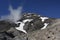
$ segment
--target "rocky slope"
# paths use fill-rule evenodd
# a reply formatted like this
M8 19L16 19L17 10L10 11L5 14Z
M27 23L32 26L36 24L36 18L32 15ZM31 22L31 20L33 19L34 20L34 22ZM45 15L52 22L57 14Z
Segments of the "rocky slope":
M21 19L16 22L22 22L24 20L29 19L33 19L33 20L29 22L30 21L27 21L23 24L25 24L23 27L23 28L27 33L22 32L24 31L18 30L14 27L20 27L18 26L22 24L18 24L18 25L12 22L4 20L2 21L0 21L0 28L1 26L0 31L0 40L59 40L60 38L60 26L59 28L60 24L60 19L51 18L44 16L39 15L31 13L27 13L23 14ZM45 25L46 23L47 25ZM47 19L44 19L45 18ZM48 23L49 24L47 24L47 23ZM2 29L3 29L3 30L2 31Z

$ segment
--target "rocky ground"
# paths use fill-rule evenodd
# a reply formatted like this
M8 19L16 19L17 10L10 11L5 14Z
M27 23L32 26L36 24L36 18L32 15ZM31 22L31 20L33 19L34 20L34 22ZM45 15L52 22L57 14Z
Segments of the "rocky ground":
M12 23L8 25L10 28L9 30L7 30L2 27L2 29L0 29L1 30L0 32L0 40L60 40L60 19L50 18L44 21L44 22L41 21L41 19L39 19L41 15L37 15L37 14L30 14L30 13L29 14L23 14L22 18L19 21L21 21L23 20L29 18L30 20L31 18L34 19L32 22L29 23L28 21L27 23L26 22L24 28L27 31L27 34L24 33L24 32L15 29L14 27L10 27L10 26L17 26L13 23L14 25L12 25ZM42 31L41 29L44 25L43 25L44 23L49 23L49 25L47 26L47 28L43 29ZM2 30L3 28L4 30ZM5 32L4 30L6 30ZM2 33L1 31L3 31ZM1 22L0 22L1 23ZM0 25L1 25L1 24Z
M60 19L57 20L59 21L55 23L47 27L47 28L43 30L39 30L29 33L29 40L60 40L60 21L59 23Z

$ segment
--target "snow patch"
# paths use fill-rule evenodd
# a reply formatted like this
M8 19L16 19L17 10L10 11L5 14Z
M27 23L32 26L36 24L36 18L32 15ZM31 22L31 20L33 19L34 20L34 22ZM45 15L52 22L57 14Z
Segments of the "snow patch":
M44 23L44 27L42 28L41 29L41 30L45 29L48 25L50 23Z
M16 22L16 24L20 23L19 27L15 27L17 30L22 31L25 33L27 33L23 28L26 22L30 22L34 19L25 19L27 20L23 20L23 22Z
M40 20L41 18L43 23L46 19L50 19L47 17L40 17Z

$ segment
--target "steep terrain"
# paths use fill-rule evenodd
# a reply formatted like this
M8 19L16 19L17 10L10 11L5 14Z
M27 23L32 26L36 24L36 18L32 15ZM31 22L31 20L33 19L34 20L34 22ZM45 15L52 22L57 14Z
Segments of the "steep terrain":
M7 20L0 21L0 28L1 26L0 33L0 40L59 40L60 38L60 19L51 18L44 16L39 15L34 13L35 14L31 13L27 13L23 14L21 19L16 22L21 22L25 25L23 27L22 25L23 29L28 33L25 33L22 31L18 29L15 28L17 27L18 28L23 24L19 23L17 24L9 21L5 21ZM25 24L24 21L25 20L27 19L33 19L33 20L29 22L30 21L25 21ZM19 27L19 25L20 25L20 26ZM3 29L3 30L2 31L2 29Z

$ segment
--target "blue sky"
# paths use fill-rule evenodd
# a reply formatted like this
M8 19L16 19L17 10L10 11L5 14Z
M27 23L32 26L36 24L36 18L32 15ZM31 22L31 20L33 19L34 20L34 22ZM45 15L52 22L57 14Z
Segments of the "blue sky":
M0 0L0 17L1 15L5 15L9 14L8 7L9 9L9 5L10 5L14 6L12 7L16 9L18 6L23 6L23 8L22 12L30 12L39 14L50 17L59 18L60 18L60 0Z

